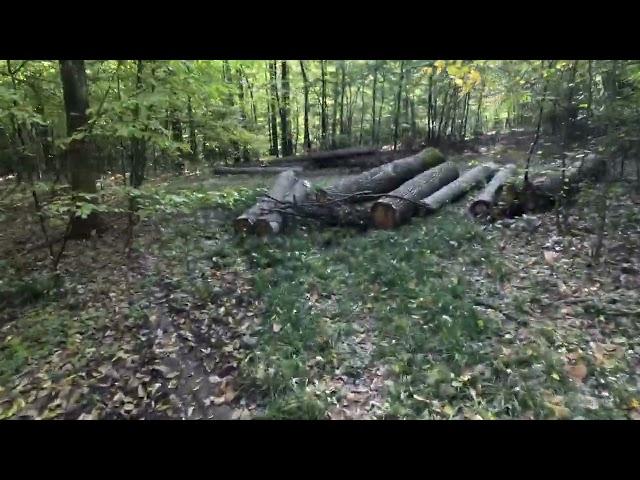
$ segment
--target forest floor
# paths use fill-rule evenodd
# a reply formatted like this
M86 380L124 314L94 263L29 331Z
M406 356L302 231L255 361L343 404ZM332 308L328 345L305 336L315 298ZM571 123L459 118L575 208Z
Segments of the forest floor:
M570 207L566 230L558 230L554 212L484 225L470 221L464 214L465 199L395 230L362 232L306 225L269 240L234 236L230 221L250 204L273 177L240 177L159 179L144 187L156 197L159 207L136 227L131 255L124 254L125 218L114 217L109 233L86 242L69 242L56 276L51 271L47 248L25 253L26 248L43 240L29 190L16 190L0 199L0 418L200 418L223 419L273 418L342 419L391 418L462 419L525 418L640 418L640 258L639 198L632 182L615 182L610 188L605 245L601 262L592 259L599 187L585 188ZM523 165L531 135L522 135L483 149L481 154L468 152L453 158L465 165L486 156ZM542 154L533 158L537 169L548 168L557 146L542 143ZM311 181L328 184L340 171L319 173Z

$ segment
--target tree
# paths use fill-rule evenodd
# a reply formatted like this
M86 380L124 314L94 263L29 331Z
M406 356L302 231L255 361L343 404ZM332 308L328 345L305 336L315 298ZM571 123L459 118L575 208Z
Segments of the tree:
M89 108L87 79L84 60L60 60L60 74L62 82L67 131L70 141L66 151L67 166L71 172L71 188L73 192L80 194L93 194L97 192L96 181L98 176L92 160L90 145L85 136L88 123L88 113ZM104 226L102 219L96 211L92 211L84 218L78 215L74 216L70 224L69 237L87 237L95 230L102 230ZM85 202L92 197L86 197Z

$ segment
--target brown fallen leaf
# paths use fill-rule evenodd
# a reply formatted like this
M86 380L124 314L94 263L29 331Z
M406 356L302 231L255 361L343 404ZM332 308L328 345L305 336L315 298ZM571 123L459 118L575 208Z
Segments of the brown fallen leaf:
M567 374L573 379L577 382L582 383L588 372L586 365L579 363L575 365L570 365L565 368Z

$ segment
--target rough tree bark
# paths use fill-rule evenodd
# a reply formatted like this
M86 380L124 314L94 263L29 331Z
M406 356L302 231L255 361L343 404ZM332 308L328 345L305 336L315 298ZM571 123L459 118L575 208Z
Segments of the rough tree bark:
M345 134L344 111L344 102L346 82L346 75L345 62L343 59L340 63L341 77L341 84L340 91L341 89L340 102L340 129L339 131L341 136Z
M375 61L374 68L374 72L372 92L372 107L371 120L372 124L371 133L371 144L375 146L376 124L376 106L377 88L378 72L379 66L378 61Z
M409 180L393 191L389 192L391 196L382 198L375 202L371 211L373 224L379 229L389 229L394 228L406 222L417 211L417 202L421 199L427 197L458 178L459 174L457 167L452 162L446 162L422 173Z
M393 147L394 152L397 149L398 133L400 114L402 88L402 86L404 79L404 61L401 61L400 66L400 76L398 86L396 101L396 110L394 118L394 124Z
M131 142L131 173L130 182L132 187L137 188L141 186L144 178L146 167L146 140L143 138L134 138ZM143 92L143 81L142 77L144 68L144 62L138 59L136 73L136 94L139 95ZM134 107L134 118L140 121L141 111L140 106L137 101Z
M381 96L380 105L378 111L377 126L375 129L375 145L379 145L380 143L381 120L385 97L385 90L386 70L382 70L381 87Z
M290 119L289 96L289 81L287 63L286 61L281 61L281 84L282 100L280 109L282 136L281 146L282 148L282 155L285 156L292 155L293 152Z
M445 162L445 157L437 150L430 147L416 154L397 160L364 172L356 176L343 178L325 190L320 192L320 199L324 199L330 196L340 197L366 191L375 194L386 193L398 187L421 172Z
M434 212L446 204L453 201L462 196L477 185L482 184L490 177L494 174L497 169L497 165L493 164L487 164L475 167L465 173L457 179L424 199L420 201L427 213Z
M579 186L580 182L587 180L597 180L605 174L606 170L606 163L603 158L594 154L590 154L582 160L575 161L570 168L566 169L564 181L563 180L562 172L554 172L537 178L533 181L524 185L518 199L525 213L530 212L548 209L555 205L558 196L562 194L569 196L575 193Z
M274 60L273 62L268 62L269 77L270 83L270 93L269 98L270 118L272 137L272 143L270 151L270 155L279 156L278 139L277 114L278 108L276 76L276 64Z
M251 174L269 174L280 173L292 170L296 172L300 172L304 170L304 168L300 166L289 166L283 167L269 166L261 167L257 166L253 167L228 167L220 166L213 169L214 174L218 175Z
M275 211L270 212L260 216L255 220L254 228L257 235L264 236L281 232L283 227L283 216L281 212ZM293 185L283 198L283 202L295 204L305 201L311 190L311 184L307 181L301 179L297 179ZM283 207L274 202L274 208L278 208L282 209Z
M277 176L273 186L267 195L272 198L264 197L260 199L250 208L234 220L234 228L236 232L249 232L253 231L256 220L265 212L273 208L278 203L273 200L283 201L285 196L291 189L296 181L295 172L290 169Z
M67 128L67 134L71 136L85 128L88 122L88 93L87 80L84 60L60 60L59 64L62 84ZM97 174L91 159L90 144L86 138L71 140L66 152L68 165L71 170L71 188L74 193L94 194L98 191L96 186ZM103 230L105 226L103 221L97 212L92 212L85 220L78 216L73 217L68 237L73 238L89 237L94 230Z
M309 83L308 78L305 70L304 63L301 59L299 62L303 79L304 105L304 149L308 152L311 148L311 143L309 129Z
M505 184L515 175L516 167L514 164L509 164L502 168L492 179L483 190L469 205L469 213L476 218L489 214Z
M328 151L315 152L303 155L283 157L277 160L271 161L269 165L278 165L291 162L301 162L310 163L319 168L335 166L337 165L337 160L366 155L371 155L377 153L377 150L373 148L352 147L348 148Z
M321 67L321 136L323 147L325 146L327 129L327 116L326 112L327 108L326 99L326 76L325 61L320 59Z

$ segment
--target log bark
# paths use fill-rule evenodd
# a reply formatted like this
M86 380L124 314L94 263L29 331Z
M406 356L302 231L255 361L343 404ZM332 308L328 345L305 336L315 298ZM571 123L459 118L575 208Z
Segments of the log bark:
M474 217L480 217L488 214L495 203L502 190L504 185L513 177L516 171L516 166L513 164L509 164L500 170L492 179L483 190L469 205L469 213Z
M270 165L278 165L282 163L295 162L308 162L319 168L334 166L338 164L337 160L365 155L370 155L374 154L378 151L373 148L368 148L354 147L352 148L315 152L304 155L296 156L296 155L284 157L269 162Z
M300 172L304 169L302 166L280 167L257 167L217 167L213 169L213 173L217 175L234 174L271 174L282 173L292 169L295 172Z
M508 216L515 216L523 213L548 210L554 206L557 199L563 192L563 182L561 170L535 178L532 182L526 182L521 190L512 195L506 212ZM565 195L570 196L576 193L581 182L587 180L599 180L606 172L606 163L603 158L591 153L582 160L575 161L565 172Z
M497 165L493 164L485 164L471 169L466 172L457 179L424 199L420 201L426 212L429 213L436 211L444 205L459 198L476 186L483 183L494 174L497 169Z
M372 222L376 228L385 229L394 228L408 220L416 212L419 200L428 196L439 190L459 177L458 168L452 162L446 162L424 172L409 180L396 189L390 192L391 197L384 197L375 202L371 210Z
M344 196L365 191L375 194L387 193L397 188L404 183L422 172L445 162L445 158L439 150L428 148L418 153L408 157L402 158L351 177L344 178L331 186L324 191L320 191L319 199L323 200L331 196ZM362 196L357 197L362 200Z
M283 201L286 194L290 191L297 179L293 170L287 170L277 176L273 186L267 195L273 199L264 197L260 199L250 208L234 220L234 228L236 232L252 232L257 218L275 206L276 202L272 199Z
M254 228L257 235L264 236L271 234L276 234L282 231L283 225L283 214L277 211L272 211L260 216L255 220ZM287 202L295 205L305 201L311 190L311 184L307 181L301 179L297 179L291 188L282 199L283 202ZM288 207L279 205L275 202L273 202L273 208L286 208Z

